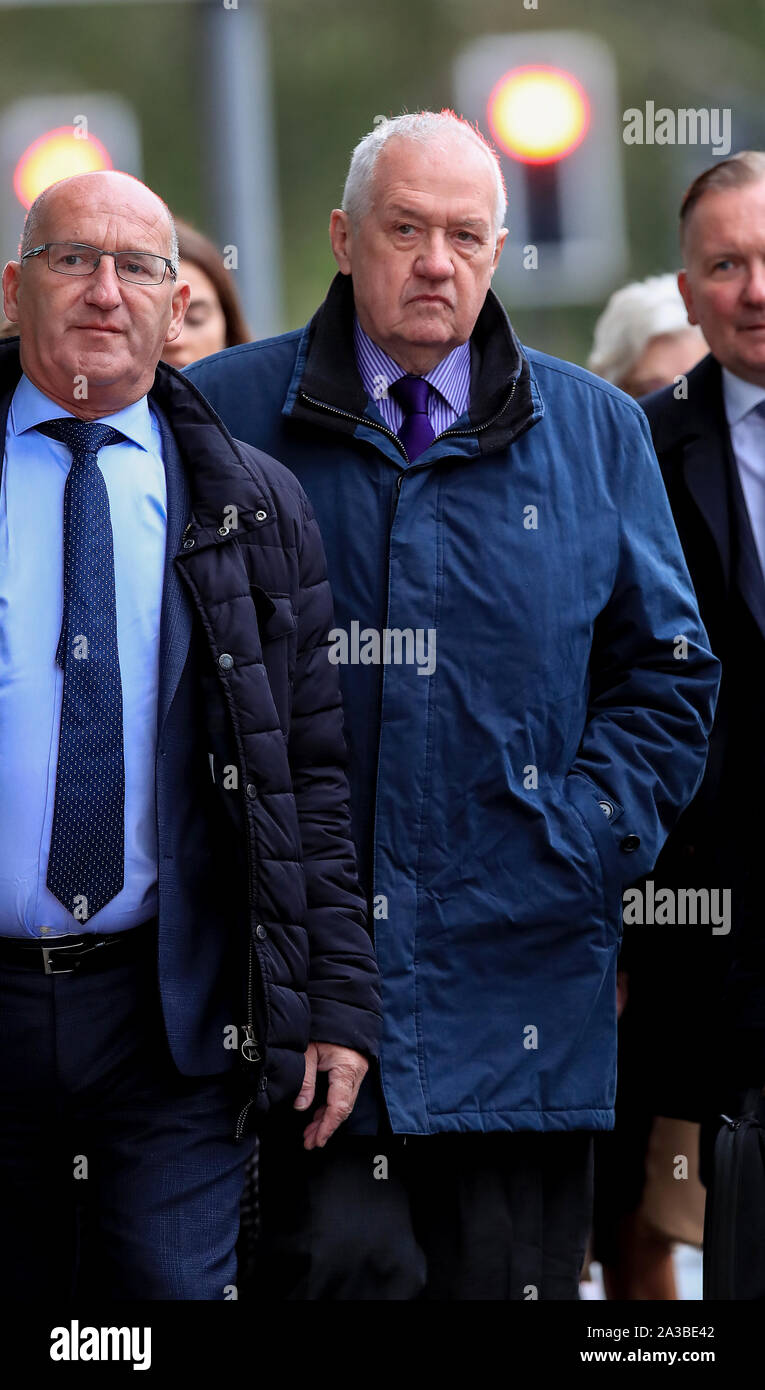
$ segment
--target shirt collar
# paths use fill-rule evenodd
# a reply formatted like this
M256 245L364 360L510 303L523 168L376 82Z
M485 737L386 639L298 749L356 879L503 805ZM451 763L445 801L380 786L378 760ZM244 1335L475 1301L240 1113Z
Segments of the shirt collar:
M63 417L76 418L51 400L33 384L26 375L22 374L13 396L10 409L10 424L15 436L50 420ZM152 425L148 399L145 395L137 401L117 412L104 417L99 421L119 430L131 441L147 451L152 447Z
M423 376L444 398L459 417L468 408L470 387L470 346L467 342L455 348L428 373ZM382 376L387 386L407 374L361 327L358 316L354 314L354 344L357 361L364 386L369 396L377 400L380 395L377 378Z
M736 425L765 399L765 388L746 381L736 376L723 366L722 373L723 395L727 420L731 429Z

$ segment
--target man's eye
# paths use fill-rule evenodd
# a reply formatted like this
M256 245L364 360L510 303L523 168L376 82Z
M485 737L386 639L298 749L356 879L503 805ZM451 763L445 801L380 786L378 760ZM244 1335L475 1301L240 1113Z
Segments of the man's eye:
M475 234L463 229L457 230L457 237L466 243L471 242L477 242L478 239Z
M726 270L732 268L733 264L732 260L726 258L718 261L713 265L713 269L717 270L718 269Z
M397 228L398 232L405 234L412 232L415 230L412 224L399 224Z

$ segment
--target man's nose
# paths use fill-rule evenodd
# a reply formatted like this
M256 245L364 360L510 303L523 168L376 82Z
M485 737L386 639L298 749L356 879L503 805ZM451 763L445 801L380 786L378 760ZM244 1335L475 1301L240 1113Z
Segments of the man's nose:
M114 307L121 302L122 296L114 259L109 256L102 256L96 269L87 278L86 300L103 309Z
M415 267L416 271L424 277L431 279L443 279L451 277L455 273L447 239L443 233L434 231L429 237L426 245L419 254Z
M748 274L744 289L744 296L747 302L760 305L765 304L765 259L759 259L750 265Z

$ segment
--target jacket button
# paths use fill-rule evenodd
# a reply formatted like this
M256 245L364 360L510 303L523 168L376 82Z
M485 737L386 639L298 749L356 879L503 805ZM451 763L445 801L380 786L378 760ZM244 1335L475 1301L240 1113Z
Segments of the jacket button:
M218 530L218 534L221 536L225 536L229 534L229 526L221 526Z
M248 783L246 786L246 797L252 800L257 797L257 789L256 785L252 783Z
M262 941L267 938L267 931L261 924L257 924L255 933L257 938Z
M639 847L641 842L639 837L633 833L624 837L621 842L621 849L625 852L630 853L636 851Z
M612 804L604 800L600 800L598 804L603 811L606 817L610 818L613 814L614 809Z
M195 538L187 538L183 543L183 547L185 550L189 550L195 546Z
M258 521L263 521L267 518L268 512L260 508L255 514Z
M233 658L229 653L222 653L218 659L218 664L221 669L227 671L231 669L234 663Z

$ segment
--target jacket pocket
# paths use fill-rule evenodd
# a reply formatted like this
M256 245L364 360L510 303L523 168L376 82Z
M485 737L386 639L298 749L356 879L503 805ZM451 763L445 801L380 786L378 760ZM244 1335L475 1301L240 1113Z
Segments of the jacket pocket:
M290 596L282 594L269 594L257 585L251 584L250 589L257 616L263 662L282 731L286 738L290 731L292 703L297 659L297 623Z
M257 616L262 645L296 631L297 624L289 595L269 594L259 586L250 583L250 589Z
M571 773L565 779L564 787L570 805L583 823L595 851L600 869L605 915L609 925L616 924L620 936L622 929L622 893L627 877L625 871L624 856L619 846L619 837L613 826L623 817L623 808L609 793L605 792L581 773Z

